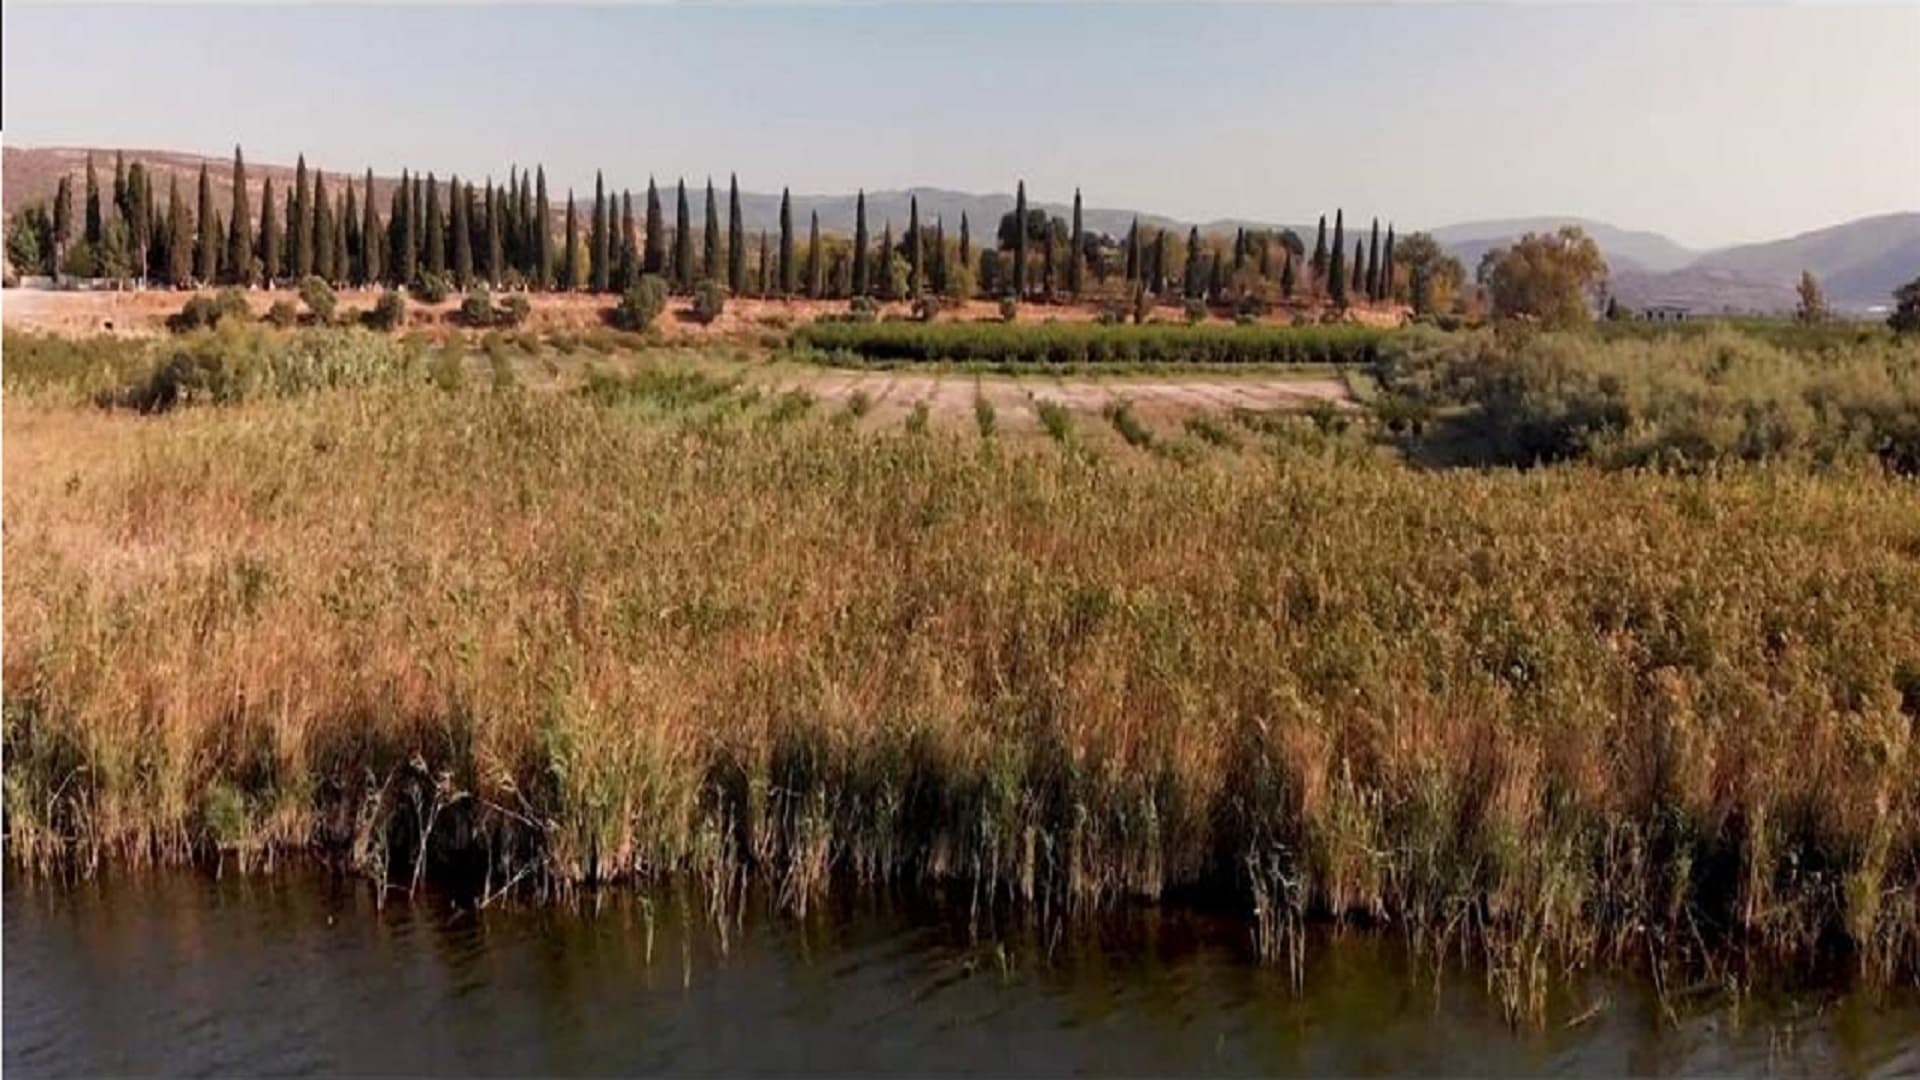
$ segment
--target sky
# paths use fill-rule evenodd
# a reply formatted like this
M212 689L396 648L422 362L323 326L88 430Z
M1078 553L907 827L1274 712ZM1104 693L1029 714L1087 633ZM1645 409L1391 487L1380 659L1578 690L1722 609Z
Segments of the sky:
M327 169L504 176L510 162L544 162L554 189L590 188L597 167L617 186L738 171L744 189L828 193L924 186L997 193L1024 177L1034 198L1064 201L1078 185L1091 206L1135 208L1193 221L1227 217L1303 223L1336 206L1417 228L1488 218L1567 213L1660 232L1694 248L1770 239L1877 213L1920 208L1920 5L1566 5L946 4L926 2L638 6L34 5L7 3L0 42L5 144L177 149L289 163L298 152Z

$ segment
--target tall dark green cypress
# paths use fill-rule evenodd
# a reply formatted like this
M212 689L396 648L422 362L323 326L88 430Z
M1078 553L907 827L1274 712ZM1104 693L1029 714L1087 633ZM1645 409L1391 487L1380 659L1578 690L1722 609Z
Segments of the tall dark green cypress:
M1283 297L1290 300L1294 294L1296 283L1293 257L1291 249L1283 249L1283 263L1280 278L1280 284Z
M1395 235L1393 226L1389 224L1386 237L1380 280L1380 299L1390 301L1394 299L1395 287L1393 272L1394 262Z
M246 175L241 148L235 145L232 179L232 225L227 263L231 270L232 280L238 285L251 286L255 280L253 263L253 234L250 217L252 212L248 202Z
M1364 241L1356 236L1354 252L1354 260L1352 270L1352 280L1350 284L1350 292L1364 294L1365 281L1363 273L1364 251Z
M382 247L383 239L374 196L373 175L369 167L363 179L363 193L361 235L361 254L363 262L361 269L361 283L370 286L381 282L383 273Z
M1027 211L1027 201L1023 180L1019 180L1017 190L1015 213L1015 241L1012 283L1014 296L1019 300L1026 299L1028 234Z
M917 298L923 290L924 284L922 276L922 247L917 204L917 195L911 195L910 200L910 213L906 241L909 253L909 296Z
M447 270L447 227L439 195L439 187L436 177L431 172L426 176L425 199L425 237L423 249L425 272L434 275L444 275Z
M450 189L452 242L454 247L452 272L456 287L464 291L474 279L471 223L469 219L469 200L465 189L456 174L450 181Z
M124 221L130 214L127 173L123 151L116 149L115 156L112 201L115 213Z
M591 291L605 293L609 288L611 277L609 261L610 251L609 246L610 238L609 219L602 173L596 169L595 199L591 227L590 259L591 263Z
M640 261L636 244L635 221L630 190L623 190L620 235L619 279L617 288L623 292L633 287L638 282Z
M417 235L421 230L415 211L414 192L418 190L417 179L403 173L402 183L395 193L395 215L398 225L395 234L398 242L394 258L396 283L401 286L411 288L419 279L419 243Z
M897 300L894 290L894 280L892 268L894 255L890 218L883 224L883 230L879 252L880 263L878 268L880 277L876 289L879 298L883 300Z
M728 232L727 236L728 254L728 281L730 291L736 295L744 294L746 283L745 273L746 259L744 229L737 174L730 174Z
M335 266L335 276L343 283L346 275L349 271L348 256L348 243L347 214L341 213L334 216L334 227L333 246ZM347 186L347 190L351 190L350 181Z
M764 299L769 293L771 285L768 238L766 230L762 229L759 234L758 295Z
M85 176L85 240L89 247L97 250L103 239L103 221L99 187L92 154L89 152L86 159Z
M193 234L178 186L178 177L175 173L170 179L169 206L167 220L168 224L169 284L176 288L190 285L194 269L194 241Z
M1326 273L1326 285L1331 302L1339 308L1347 305L1347 285L1344 249L1344 230L1343 211L1337 209L1335 226Z
M1151 291L1157 296L1164 295L1167 289L1168 241L1169 229L1157 229L1153 248L1151 274Z
M289 215L290 227L288 241L291 276L296 282L311 273L313 264L309 180L303 154L297 158L294 190L291 197Z
M960 224L958 246L958 256L960 263L971 271L973 266L969 220L967 214L963 210Z
M410 217L413 224L416 264L425 271L431 264L426 253L428 235L423 180L419 174L414 174L412 183Z
M783 188L779 213L779 271L780 291L783 299L792 297L797 283L794 262L794 248L790 196L789 189Z
M69 177L63 174L58 180L54 202L54 249L53 274L57 281L65 274L67 250L72 240L74 227L72 185ZM177 176L172 181L174 190L177 195Z
M1044 300L1049 303L1053 301L1056 281L1055 272L1056 267L1055 252L1055 234L1051 221L1047 221L1044 230L1042 242L1042 264L1043 268L1042 293Z
M675 230L673 246L673 274L676 287L683 292L690 291L693 283L694 271L690 211L684 179L677 182L677 192Z
M270 175L264 179L260 216L260 252L261 276L266 287L272 288L280 275L282 252L282 224L276 211L273 183Z
M357 285L363 283L364 266L363 247L361 240L361 222L355 186L349 176L343 176L342 186L344 191L343 210L339 217L342 232L344 239L340 251L338 272L343 281Z
M649 177L646 205L643 273L651 275L662 275L666 273L666 262L667 254L662 207L654 179Z
M1380 237L1378 220L1376 216L1372 221L1364 280L1369 301L1376 301L1380 298L1379 275Z
M1202 253L1199 233L1197 226L1191 227L1188 241L1184 281L1184 295L1190 299L1201 297L1204 287Z
M569 188L566 205L562 270L558 285L559 291L566 292L575 289L580 278L579 255L574 192Z
M544 291L551 286L553 265L551 248L550 209L543 166L537 166L536 179L536 191L531 228L533 240L533 262L529 278L531 288Z
M1142 253L1139 221L1136 215L1129 227L1126 268L1126 281L1133 284L1140 283L1142 267L1141 268Z
M535 215L530 174L522 170L519 176L516 215L518 258L516 264L528 289L536 288L533 267L536 251L534 224Z
M133 276L143 280L147 275L147 258L151 235L151 216L145 208L150 196L148 175L142 164L136 160L129 169L127 199L128 203L127 230Z
M1325 282L1328 272L1329 250L1325 218L1323 213L1319 218L1316 242L1310 264L1314 282Z
M720 262L720 228L716 193L710 176L707 181L704 211L704 236L702 266L702 278L718 282L724 279Z
M486 260L486 277L490 286L498 288L503 284L505 268L505 220L503 191L495 188L489 175L485 189L487 251Z
M852 288L854 296L869 296L871 285L869 266L869 241L864 190L860 189L857 196L852 275Z
M331 282L335 277L335 262L332 243L334 233L331 209L324 185L324 175L317 169L314 175L313 197L314 213L314 260L313 273L323 279Z
M195 273L200 284L207 285L215 281L217 271L220 239L215 222L215 213L211 188L206 166L203 161L199 171L198 182L198 212L196 218L198 229L197 255Z
M944 244L944 226L943 217L937 216L935 231L931 247L930 272L931 286L934 293L942 296L947 293L950 280L948 270L946 250Z
M821 249L818 211L813 211L810 217L810 227L807 258L808 278L807 296L817 300L825 295L825 270L822 250Z
M1084 238L1082 222L1082 201L1080 189L1076 188L1074 197L1071 238L1071 248L1069 253L1068 274L1069 292L1074 299L1079 299L1083 289L1083 250Z

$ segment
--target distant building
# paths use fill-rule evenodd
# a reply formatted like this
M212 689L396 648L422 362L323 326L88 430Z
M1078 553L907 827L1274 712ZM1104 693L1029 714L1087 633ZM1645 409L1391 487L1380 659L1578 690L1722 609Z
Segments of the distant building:
M1680 322L1689 320L1691 310L1687 306L1669 303L1652 303L1642 309L1639 316L1642 321L1665 322Z

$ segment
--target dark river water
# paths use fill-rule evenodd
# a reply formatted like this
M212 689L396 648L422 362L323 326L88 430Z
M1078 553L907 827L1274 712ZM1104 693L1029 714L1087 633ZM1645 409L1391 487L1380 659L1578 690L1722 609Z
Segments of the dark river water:
M374 907L367 886L306 868L265 875L147 872L72 886L7 874L4 913L4 1067L8 1077L84 1074L388 1074L837 1073L1430 1075L1657 1074L1920 1075L1920 1001L1910 995L1822 990L1683 993L1668 1017L1650 988L1628 978L1582 977L1557 989L1547 1024L1510 1027L1482 977L1456 963L1438 977L1389 934L1316 938L1297 991L1284 971L1250 963L1244 926L1234 919L1135 911L1087 922L1053 936L1026 927L970 933L964 911L870 896L828 904L801 918L773 915L754 903L723 935L694 898L673 892L613 895L596 908L523 906L472 913L425 900Z

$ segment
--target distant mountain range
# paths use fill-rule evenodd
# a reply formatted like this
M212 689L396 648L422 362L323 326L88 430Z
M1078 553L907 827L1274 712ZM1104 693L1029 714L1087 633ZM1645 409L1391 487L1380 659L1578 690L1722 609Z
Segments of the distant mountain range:
M1675 303L1703 312L1787 311L1797 302L1794 287L1803 269L1819 277L1832 305L1861 312L1888 304L1893 288L1920 275L1920 211L1863 218L1780 240L1697 252L1659 234L1577 217L1534 217L1468 222L1428 230L1472 272L1486 251L1511 243L1521 235L1576 224L1593 236L1609 260L1614 294L1625 304ZM923 222L941 221L954 233L964 213L978 243L993 235L1000 217L1014 207L1011 193L977 194L928 187L867 193L869 227L877 234L890 222L896 233L906 228L911 200L917 198ZM0 153L5 212L51 197L61 174L74 176L78 192L88 152L87 148L8 148ZM178 152L127 149L126 159L142 161L156 176L156 198L163 203L169 180L178 176L184 198L195 199L198 169L206 163L217 206L230 207L230 159ZM1223 219L1194 223L1133 209L1084 207L1083 222L1088 229L1120 237L1135 219L1148 226L1223 232L1239 228L1291 228L1311 246L1314 225ZM796 228L804 231L810 215L818 212L823 229L844 234L854 229L855 195L795 195L791 198ZM749 233L778 228L779 194L742 191L742 213ZM290 165L248 162L249 198L257 205L262 182L271 175L282 198L294 175ZM704 177L689 183L688 199L693 222L704 222ZM92 149L103 186L111 184L113 149ZM396 177L375 177L375 197L384 215ZM1065 217L1071 204L1035 200L1031 206ZM675 194L670 183L662 186L662 200L671 218ZM325 177L337 196L346 174L329 171ZM555 214L564 212L565 190L550 191ZM716 177L717 198L724 203L726 177ZM574 193L584 207L591 193Z

